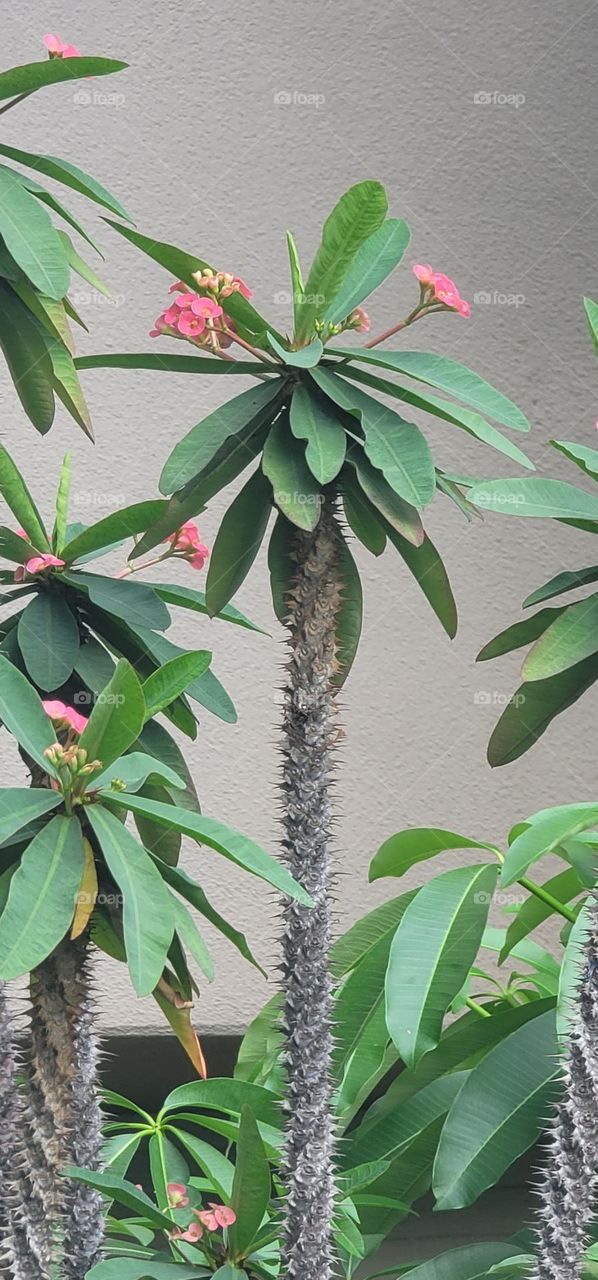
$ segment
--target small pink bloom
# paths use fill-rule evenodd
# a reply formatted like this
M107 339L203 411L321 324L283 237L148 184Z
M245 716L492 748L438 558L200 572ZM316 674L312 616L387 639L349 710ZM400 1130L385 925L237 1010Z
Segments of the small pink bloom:
M81 57L80 50L74 45L63 42L59 36L55 34L49 33L43 37L43 42L51 58L60 58Z
M64 721L67 708L65 704L58 700L46 700L41 703L46 714L54 721L59 722Z
M192 1222L186 1230L182 1232L180 1238L191 1243L196 1243L203 1237L203 1229L199 1222Z
M199 570L203 569L209 556L209 549L201 544L197 544L194 553L189 558L189 562L192 568Z
M253 295L252 291L242 279L238 277L234 277L233 281L233 285L236 286L237 291L240 292L245 299L250 300Z
M460 299L457 308L459 314L465 318L469 318L471 315L471 308L469 303L462 299Z
M432 286L434 282L434 271L430 264L415 264L412 269L414 274L420 283L426 286Z
M187 1188L184 1184L174 1183L167 1183L167 1193L169 1205L172 1207L183 1208L189 1205L189 1200Z
M230 1207L212 1202L210 1202L208 1209L200 1212L196 1215L209 1231L215 1231L220 1228L224 1229L234 1224L236 1220L236 1215Z
M357 306L352 312L349 318L351 328L358 332L368 332L371 328L371 322L368 314L362 306Z
M73 731L79 735L83 732L86 727L88 722L88 718L84 716L73 708L67 706L65 710L65 719L68 725Z
M77 734L81 734L85 728L88 722L88 718L81 714L74 708L69 706L58 700L44 700L42 704L45 712L57 727L68 728Z
M46 569L53 567L61 567L65 565L65 561L49 553L44 553L30 559L25 566L28 573L33 575Z
M205 329L206 325L205 318L201 315L195 315L189 307L180 314L177 325L178 332L187 337L197 337L201 335Z
M172 284L169 289L169 293L180 292L182 293L187 292L191 292L189 288L185 283L181 281L177 281Z
M212 298L195 296L191 298L190 305L191 309L194 315L205 318L214 319L218 318L223 315L223 309Z
M461 297L459 290L454 280L443 273L435 272L429 264L414 264L413 272L425 289L431 291L427 294L426 302L437 301L454 310L464 317L469 317L471 313L470 305Z

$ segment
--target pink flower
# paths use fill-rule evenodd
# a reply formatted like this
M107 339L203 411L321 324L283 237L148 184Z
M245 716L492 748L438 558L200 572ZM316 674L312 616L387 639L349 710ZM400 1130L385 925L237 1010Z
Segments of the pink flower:
M61 567L65 565L65 561L49 553L44 553L36 556L27 561L25 566L27 573L34 575L47 569L53 567Z
M434 282L434 275L433 268L428 264L415 264L412 269L414 274L421 284L428 286L432 286Z
M191 1243L196 1243L203 1237L203 1229L199 1222L192 1222L186 1230L182 1232L180 1238Z
M236 1214L230 1207L209 1201L209 1209L202 1211L195 1211L200 1220L209 1231L214 1231L219 1228L224 1229L234 1224L236 1220Z
M203 333L206 327L206 322L204 316L200 315L195 315L190 308L181 312L177 324L177 329L178 333L186 337L197 338Z
M167 1193L169 1205L172 1207L183 1208L189 1205L188 1189L185 1185L177 1183L167 1183Z
M240 293L246 300L250 300L253 295L252 291L242 279L234 276L232 284L233 288Z
M358 332L368 332L371 328L371 322L368 314L362 306L358 306L350 313L349 322L351 328Z
M429 264L414 264L413 272L425 290L425 303L439 302L466 318L470 316L471 312L470 305L462 298L455 282L449 277L443 273L435 272Z
M208 548L201 542L197 525L192 521L188 521L176 531L168 536L164 541L171 542L174 554L180 555L188 561L192 567L199 570L203 568L210 553Z
M49 33L43 37L43 42L49 54L50 58L68 58L81 56L80 50L72 44L64 43L58 35Z
M79 713L75 708L69 706L58 700L46 700L42 702L43 709L57 728L67 728L79 735L83 732L88 722L88 718Z

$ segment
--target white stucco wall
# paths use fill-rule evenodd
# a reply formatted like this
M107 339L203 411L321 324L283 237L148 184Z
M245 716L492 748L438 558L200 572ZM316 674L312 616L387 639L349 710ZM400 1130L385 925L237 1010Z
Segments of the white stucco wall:
M130 4L23 0L3 16L2 65L36 58L44 31L55 30L87 51L123 56L131 68L113 79L48 90L3 118L2 138L16 145L69 156L117 191L143 231L175 242L248 279L259 306L281 327L289 320L285 232L292 227L305 262L316 247L323 218L344 188L365 176L379 177L388 187L392 214L409 220L413 238L403 271L380 291L371 309L376 329L403 315L415 296L410 263L427 260L458 279L464 297L490 296L473 307L473 320L434 316L405 346L425 346L461 359L502 387L525 409L534 425L528 451L547 473L565 475L565 466L546 445L551 436L594 443L597 377L580 301L585 292L598 297L595 152L596 7L574 0L564 8L536 0L440 0L359 2L251 0ZM502 840L511 823L543 805L590 797L595 781L595 693L567 714L522 762L493 774L485 762L485 746L503 700L513 689L519 658L475 668L475 651L503 625L516 618L525 593L558 570L592 562L589 537L563 527L490 518L471 527L442 499L429 515L429 530L443 552L458 599L462 624L456 642L449 643L396 554L376 562L357 551L366 584L366 618L360 654L341 701L346 736L338 785L338 927L389 895L385 884L367 888L367 866L381 839L404 825L430 823ZM234 389L228 384L168 375L98 371L84 375L98 439L93 449L62 412L46 440L35 437L2 374L2 435L48 512L61 454L70 446L75 458L74 515L90 522L120 503L153 496L163 461L178 438ZM214 648L214 667L236 699L240 721L234 729L206 716L189 757L207 813L224 817L276 850L276 743L282 641L271 613L263 556L237 598L240 606L272 633L268 638L192 618L176 624L182 641ZM92 330L79 351L149 349L148 328L162 306L169 280L163 270L135 252L69 192L103 242L112 305L77 283L73 293ZM216 904L247 930L263 963L276 961L275 902L267 891L206 850L187 849L186 865L199 871ZM216 940L217 979L203 995L197 1024L205 1029L240 1028L270 994L264 981ZM515 469L448 425L426 427L438 458L457 472L508 474ZM123 970L105 966L104 1027L160 1025L159 1010L134 998ZM213 503L200 525L210 544L229 494ZM5 734L0 740L6 778L19 777L15 754Z

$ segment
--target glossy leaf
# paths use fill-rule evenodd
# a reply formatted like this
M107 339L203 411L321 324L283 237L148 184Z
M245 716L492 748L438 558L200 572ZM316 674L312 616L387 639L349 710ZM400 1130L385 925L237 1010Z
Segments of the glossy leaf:
M51 382L52 370L47 350L39 326L12 289L0 279L0 344L14 385L25 412L36 429L43 435L48 431L54 419L55 405Z
M118 779L125 783L128 791L135 792L150 778L156 778L179 790L185 787L185 780L166 763L140 751L133 751L115 760L105 771L93 775L93 789L100 788L108 790L113 779Z
M211 661L211 653L205 649L180 654L168 661L145 680L142 687L146 705L146 719L150 719L166 708L187 689L190 683L201 677L207 670Z
M120 202L95 179L68 161L56 157L26 152L7 145L0 145L0 154L6 157L47 176L85 196L94 202L130 222L130 217ZM78 75L84 74L79 68Z
M494 1185L512 1162L534 1143L544 1128L548 1111L558 1095L561 1072L552 1010L515 1031L488 1053L472 1072L452 1106L444 1126L434 1166L434 1189L439 1210L461 1208L474 1202L483 1191Z
M152 582L152 587L155 593L168 604L177 605L195 612L208 615L208 611L204 592L177 584L165 584ZM216 618L242 627L252 631L263 633L261 629L234 606L229 604L219 611Z
M201 844L206 844L232 862L269 883L282 892L306 905L310 905L310 897L293 879L287 870L250 839L216 820L202 815L187 812L177 807L150 801L137 796L115 793L111 798L111 803L148 816L157 822L173 827Z
M236 1221L229 1230L229 1238L234 1257L244 1257L250 1252L252 1243L256 1237L269 1204L271 1180L269 1164L255 1118L250 1107L244 1105L241 1111L239 1130L237 1141L237 1155L231 1199L231 1206L236 1215Z
M401 535L398 531L387 524L387 533L388 537L400 554L419 585L448 636L453 638L457 630L457 612L454 598L446 570L437 550L427 534L420 546L415 546Z
M392 488L380 470L372 465L361 449L350 450L348 461L355 467L360 486L376 509L400 535L415 546L421 546L425 537L424 530L419 513L416 508L403 500Z
M54 392L77 423L92 440L94 439L89 410L82 391L72 357L64 345L50 334L46 334L44 339L52 369L52 384Z
M0 232L10 254L34 285L43 293L54 299L60 299L67 293L69 285L69 268L62 244L48 214L18 180L13 171L0 164ZM7 150L0 145L0 154L5 154Z
M263 472L270 482L277 507L292 524L306 531L312 531L318 523L321 506L321 494L319 486L308 467L303 449L290 432L287 415L282 415L271 428L264 446L262 464Z
M260 361L238 360L231 362L225 361L218 357L211 357L204 354L190 355L179 355L161 351L160 353L148 352L114 354L110 353L77 357L75 361L77 369L111 368L180 373L214 374L227 376L243 376L263 371L263 365Z
M532 616L510 626L487 643L477 656L477 661L486 661L509 653L534 641L545 632L562 612L562 608L547 608Z
M490 480L480 482L472 487L468 495L470 501L481 508L503 514L535 518L598 520L598 498L563 481L537 476Z
M503 964L514 946L537 928L554 913L555 909L532 893L519 908L507 931L504 946L499 957L499 963ZM541 887L561 904L567 904L582 892L582 885L576 871L572 868L552 877L543 883Z
M118 664L113 677L95 703L87 725L80 739L79 745L88 752L88 758L101 760L105 768L125 752L139 736L145 720L145 701L142 686L132 666L125 660L121 660Z
M348 525L355 536L370 553L379 556L384 552L387 540L384 528L380 522L376 511L361 488L351 468L345 467L342 474L341 484L344 514Z
M281 382L277 379L252 388L227 401L196 426L175 446L164 467L160 479L160 492L167 494L179 489L193 479L209 464L223 447L244 428L260 425L270 411L273 417L281 391Z
M335 625L335 654L338 668L333 678L333 683L338 689L343 686L348 676L356 656L361 634L363 614L363 593L358 571L346 541L342 539L339 543L338 549L339 565L339 583L342 582L340 606L337 611Z
M0 654L0 719L5 727L16 739L25 752L41 766L44 772L53 772L43 754L48 747L55 745L56 737L50 720L43 709L41 700L26 677L4 656Z
M174 914L175 930L183 946L196 962L208 980L212 982L214 975L214 967L206 944L191 914L183 904L173 895L172 900Z
M513 840L506 854L501 873L501 884L505 887L515 882L537 858L545 854L553 852L563 842L583 831L598 824L598 804L584 803L576 803L542 810L531 817L525 830Z
M327 308L322 318L327 324L337 324L344 319L381 284L400 262L409 243L410 233L407 224L401 219L386 219L381 226L364 240L358 249L344 277L342 285Z
M370 882L389 876L396 877L402 876L412 866L436 856L449 850L474 848L485 849L495 853L497 847L441 828L408 828L388 838L381 846L370 864L369 877Z
M234 1173L234 1166L222 1153L209 1143L182 1129L169 1124L169 1128L200 1168L212 1182L215 1190L224 1202L229 1203L232 1192Z
M322 484L328 484L338 476L344 460L346 447L346 438L343 426L334 412L330 410L329 403L324 397L320 397L305 384L301 384L296 388L292 397L290 409L290 419L291 431L296 438L307 442L305 458L312 475Z
M45 788L0 788L0 844L4 844L13 836L38 818L62 804L61 794Z
M25 849L20 864L11 881L7 904L0 918L0 977L5 980L15 978L31 971L49 955L63 938L71 923L84 865L84 853L80 823L74 817L56 816L49 821Z
M598 657L594 655L559 675L542 680L524 683L516 692L503 712L492 734L488 748L488 759L492 767L507 764L517 759L536 743L556 716L575 703L578 699L598 678Z
M64 457L61 469L57 491L55 508L56 512L51 542L54 553L60 556L65 539L68 522L68 516L71 468L71 455L68 451Z
M401 373L453 395L478 411L513 429L524 431L529 431L529 422L520 410L504 395L467 367L445 356L422 352L371 350L365 348L345 349L334 348L334 353L362 363L377 365L395 372Z
M211 553L206 584L206 603L211 616L218 615L236 593L248 574L263 541L272 509L272 499L271 486L259 467L230 504L220 525Z
M27 487L23 477L5 448L0 445L0 493L21 527L26 532L33 547L42 552L50 551L50 543L39 512Z
M323 345L320 339L316 337L307 345L299 348L286 347L277 340L272 334L268 333L268 341L271 348L284 363L292 368L311 368L319 363L324 351Z
M161 1231L172 1231L172 1219L157 1209L153 1201L133 1184L122 1179L111 1172L94 1171L70 1166L63 1170L68 1176L96 1189L104 1196L126 1207ZM105 1269L111 1264L101 1263L92 1269L96 1277L101 1273L101 1268ZM149 1274L141 1265L139 1277ZM177 1268L177 1274L183 1279L183 1268Z
M149 584L131 580L110 578L77 570L64 575L65 581L87 593L91 602L99 608L122 619L133 626L145 627L161 631L170 625L170 616L164 603L155 593Z
M597 625L598 621L598 593L569 606L563 611L558 611L555 619L537 640L523 663L522 674L525 679L531 681L548 678L566 670L594 654L598 651Z
M128 963L134 988L139 996L149 994L156 986L163 971L174 930L174 915L169 894L151 858L121 822L102 805L90 805L87 810L88 819L97 838L110 871L123 895L123 918L124 938Z
M166 1098L163 1105L163 1113L178 1111L182 1109L215 1110L239 1117L244 1107L249 1107L257 1120L269 1126L280 1128L283 1122L280 1101L267 1089L257 1085L236 1079L213 1077L205 1081L179 1085Z
M212 906L200 886L194 882L188 874L180 868L169 866L159 859L155 859L164 880L209 921L212 926L232 943L243 957L260 970L260 968L250 949L245 935L223 918Z
M42 591L35 595L21 615L18 625L18 643L28 672L33 682L46 692L52 692L67 682L73 672L79 649L79 627L76 619L64 598L56 592Z
M210 668L204 674L187 686L187 696L201 705L227 723L235 723L237 718L234 706L229 696ZM135 637L141 644L144 651L161 664L171 660L187 651L174 644L161 634L136 626L134 630Z
M12 68L0 74L0 101L24 93L30 93L40 88L60 82L71 82L82 77L107 75L126 68L126 63L109 58L91 57L86 56L75 59L46 59Z
M495 866L483 865L447 871L423 886L403 916L392 944L386 980L386 1001L388 1029L406 1065L413 1068L419 1059L438 1043L445 1014L455 996L462 986L476 957L484 929L497 874Z
M530 607L556 596L592 583L598 580L598 566L593 565L587 568L576 571L564 571L558 574L541 587L532 592L523 602L523 607Z
M505 1243L481 1242L476 1244L461 1246L442 1253L423 1263L409 1269L410 1280L484 1280L496 1265L517 1255L519 1251L516 1245Z
M386 192L379 182L366 181L354 185L342 195L324 224L321 243L313 262L306 282L304 295L300 301L296 330L297 339L302 342L312 331L316 317L322 316L341 288L349 268L361 244L383 223L387 210Z
M66 543L63 552L63 558L70 563L99 550L109 547L122 539L127 539L144 532L160 517L167 505L164 500L155 500L135 504L105 517L90 526Z

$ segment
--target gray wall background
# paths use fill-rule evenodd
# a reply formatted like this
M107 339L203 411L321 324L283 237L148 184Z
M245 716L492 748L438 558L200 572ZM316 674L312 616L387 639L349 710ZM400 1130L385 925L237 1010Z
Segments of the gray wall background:
M88 52L123 56L131 68L116 78L48 89L3 119L3 138L16 145L67 156L113 187L143 230L197 252L250 281L257 305L279 328L290 320L284 231L293 228L305 263L316 248L322 220L345 187L369 175L386 183L392 214L409 220L413 240L400 273L380 290L370 310L376 331L404 315L416 296L410 264L427 260L456 278L466 299L481 295L470 321L434 316L404 346L434 349L463 360L510 394L533 421L529 452L544 472L565 475L565 466L546 444L552 436L595 444L596 371L580 302L584 292L598 297L595 152L596 4L573 0L565 7L534 0L440 0L340 1L197 3L40 3L24 0L3 19L3 65L36 59L44 31L56 31ZM469 527L451 505L440 500L429 515L429 530L443 552L458 599L461 621L458 640L449 643L397 556L375 562L356 551L366 579L366 618L360 654L341 701L346 734L338 783L338 928L392 893L392 885L367 886L367 864L382 839L405 825L434 824L504 842L510 824L545 805L591 797L595 782L595 694L568 713L522 762L492 774L485 761L486 739L516 679L518 657L476 668L473 658L483 643L518 613L524 594L559 570L592 561L588 537L567 528L490 517ZM43 442L26 422L5 378L1 432L49 515L61 455L70 446L75 458L73 517L91 522L118 505L154 495L161 466L176 440L231 392L231 384L167 375L97 371L84 375L98 439L94 449L63 414ZM271 614L263 557L239 595L238 604L271 633L267 638L202 620L178 620L175 639L214 649L214 667L238 704L239 724L231 728L206 716L189 757L207 813L225 818L275 850L277 763L275 744L284 643ZM72 294L92 330L79 352L153 349L146 334L164 302L169 278L67 193L103 242L111 304L77 281ZM204 849L185 852L216 904L247 931L264 965L276 962L276 904L268 892ZM242 1028L273 989L216 940L217 979L202 995L197 1024L205 1033ZM438 457L455 471L508 474L515 470L450 426L426 426ZM135 999L122 969L105 972L102 1024L105 1028L161 1027L158 1010ZM224 506L221 498L201 520L202 534L212 542ZM0 741L5 778L18 780L18 763L5 734ZM180 579L201 586L200 577L181 567Z

